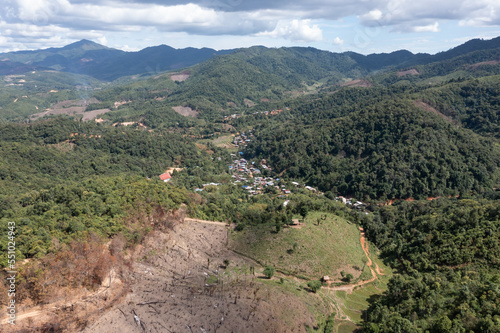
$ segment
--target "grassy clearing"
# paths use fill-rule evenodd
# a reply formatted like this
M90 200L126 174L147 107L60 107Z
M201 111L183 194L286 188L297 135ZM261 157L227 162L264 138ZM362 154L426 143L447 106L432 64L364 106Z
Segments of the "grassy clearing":
M357 328L358 327L351 322L345 321L346 322L341 322L337 327L337 333L350 333L354 332Z
M324 323L331 313L332 309L329 301L322 297L320 293L313 293L301 287L301 283L292 278L274 279L265 279L257 278L254 280L256 293L254 301L260 303L259 307L267 304L272 310L274 316L282 325L283 331L292 332L296 330L299 326L305 327L307 331L315 332L316 328Z
M277 270L288 274L311 279L318 279L325 275L329 275L332 279L341 280L340 271L353 274L355 278L359 277L366 258L360 244L360 234L357 226L335 215L327 214L327 218L317 226L317 220L325 213L313 212L308 215L303 228L284 228L278 233L274 233L275 227L268 225L261 225L247 228L242 231L231 233L230 247L238 252L258 261L263 265L273 265Z
M341 307L343 313L349 317L351 323L344 321L338 321L337 332L353 332L357 325L361 325L363 320L362 316L364 310L366 310L369 305L370 298L375 297L387 289L387 283L392 275L391 271L386 267L384 267L384 276L379 276L379 279L372 283L366 285L355 290L350 294L343 291L335 291L333 298L337 300L337 304Z
M233 145L232 143L234 139L234 136L228 135L230 136L221 136L217 138L216 138L212 141L215 146L225 148L229 146L233 147Z
M344 291L328 291L324 290L325 296L334 304L338 307L338 315L336 319L334 332L353 332L362 325L363 319L363 311L366 310L370 303L370 299L380 294L387 289L387 284L393 273L391 269L382 262L378 255L378 250L370 243L370 257L373 262L373 269L375 270L378 264L379 270L383 275L377 274L377 280L368 284L358 287L351 293ZM364 270L363 275L370 269L367 266Z
M265 225L246 227L243 231L231 233L229 246L236 251L256 260L263 266L270 265L275 267L278 271L272 280L259 279L262 284L266 285L269 289L287 296L288 303L273 304L279 308L283 306L288 307L293 303L298 302L306 306L307 312L304 307L280 312L279 318L290 327L298 321L296 317L303 311L313 315L320 329L331 313L337 313L334 332L354 332L362 323L362 313L368 307L370 298L380 294L386 289L388 280L392 275L391 271L378 257L378 252L374 244L369 244L370 257L373 262L373 270L378 265L382 274L374 282L358 287L351 293L322 289L315 294L307 291L306 282L294 277L284 277L279 271L301 278L318 279L325 274L336 280L340 280L340 271L353 274L356 280L366 280L372 277L369 267L364 264L368 261L361 247L359 227L337 216L330 214L318 226L317 222L324 213L312 212L307 217L304 225L300 228L285 228L275 234L275 226ZM302 318L301 322L314 323L311 319ZM312 331L315 326L309 326ZM278 279L282 276L282 282Z
M225 136L220 136L214 139L207 139L199 140L198 143L203 145L207 145L208 143L212 143L214 146L222 148L226 148L226 149L231 152L235 152L239 149L233 144L234 136L230 135L223 135Z

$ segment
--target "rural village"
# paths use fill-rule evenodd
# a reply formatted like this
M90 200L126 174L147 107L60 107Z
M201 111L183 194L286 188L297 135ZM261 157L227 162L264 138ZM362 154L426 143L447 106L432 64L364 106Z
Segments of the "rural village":
M294 181L289 181L278 177L274 178L270 176L272 169L265 158L258 161L250 161L244 158L244 151L239 151L231 154L232 162L228 165L228 169L233 179L232 184L236 186L240 186L248 192L249 196L260 195L266 193L273 192L283 198L300 189L305 189L312 192L317 193L317 195L324 195L324 193L313 187ZM245 148L252 139L253 135L251 130L246 132L237 133L233 140L233 145L239 149ZM368 205L352 198L348 198L341 196L337 196L335 200L356 209L364 210ZM170 168L159 176L162 181L167 182L172 179L172 170L181 171L183 168ZM211 182L203 184L202 188L196 188L194 192L199 192L204 191L207 186L219 186L220 183ZM275 115L275 110L263 113ZM231 117L240 115L232 115Z

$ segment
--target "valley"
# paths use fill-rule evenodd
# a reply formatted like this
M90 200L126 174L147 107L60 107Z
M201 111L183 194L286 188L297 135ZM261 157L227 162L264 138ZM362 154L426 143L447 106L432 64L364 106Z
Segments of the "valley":
M473 40L434 55L404 51L368 55L295 47L268 48L260 46L220 51L209 49L174 49L164 45L135 52L116 50L85 40L60 48L2 54L0 101L0 229L15 221L17 326L9 326L6 311L0 313L1 332L388 332L495 332L499 329L500 275L500 98L500 37L489 40ZM7 306L8 238L0 238L1 275L0 306Z

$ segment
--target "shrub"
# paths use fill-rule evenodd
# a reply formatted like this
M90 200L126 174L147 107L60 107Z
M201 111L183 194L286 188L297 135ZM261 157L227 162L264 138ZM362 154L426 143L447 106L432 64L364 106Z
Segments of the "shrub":
M271 279L275 272L275 270L272 266L268 266L264 268L263 274L269 279Z
M321 287L322 286L320 281L316 280L314 281L309 281L307 284L308 288L313 292L316 293Z

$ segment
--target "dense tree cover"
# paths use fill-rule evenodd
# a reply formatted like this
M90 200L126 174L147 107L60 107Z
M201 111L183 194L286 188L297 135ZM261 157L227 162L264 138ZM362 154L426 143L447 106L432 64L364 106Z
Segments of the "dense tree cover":
M19 239L20 257L29 257L46 254L50 250L54 237L60 242L68 242L81 233L93 232L104 237L128 230L122 223L126 213L134 209L150 214L156 205L167 211L177 207L179 203L186 202L186 193L160 182L158 177L166 168L179 165L188 168L211 163L210 157L197 149L193 143L181 136L165 132L152 133L142 130L130 128L118 128L92 123L84 123L65 118L57 118L28 125L10 124L0 125L0 216L3 228L11 218L19 222L23 239ZM212 168L214 174L221 170Z
M480 50L468 53L449 59L445 59L423 66L418 67L423 78L428 78L436 76L441 76L449 74L458 70L469 70L471 76L499 74L500 68L499 66L489 66L486 71L482 71L481 69L470 65L472 65L498 58L500 54L500 47L487 50Z
M297 85L312 80L316 81L327 78L332 82L336 82L346 77L359 77L368 73L367 69L360 65L348 54L340 54L324 51L309 47L305 48L299 47L272 49L268 49L261 47L251 47L253 48L239 50L233 53L234 57L238 57L246 60L250 63L267 72L273 73Z
M179 90L169 97L174 101L181 103L188 101L197 109L205 111L201 116L205 117L210 116L209 119L215 115L222 114L216 111L221 108L228 109L228 103L233 103L238 107L245 107L245 98L257 103L263 98L272 100L281 99L285 91L297 87L297 83L290 82L273 72L269 72L263 71L255 65L231 55L217 57L210 60L193 68L193 75L180 86Z
M463 80L454 80L439 87L427 89L417 94L422 100L435 108L445 115L458 122L463 126L483 135L493 136L499 138L500 136L500 91L499 76L492 76L490 77L465 81Z
M192 117L185 117L174 111L171 105L162 101L151 99L152 100L136 101L126 104L122 106L116 111L108 113L101 117L112 122L134 122L138 120L143 124L149 128L156 129L162 129L175 127L180 129L187 128L198 125L201 122Z
M118 128L90 123L82 123L71 120L57 119L29 125L3 125L0 136L0 149L2 157L0 164L0 178L6 185L0 192L9 187L36 188L40 186L50 186L51 182L69 179L79 179L95 175L115 175L125 173L139 175L146 177L156 177L169 167L181 164L186 165L194 165L203 157L193 144L175 134L167 133L152 133L131 128Z
M67 182L44 189L27 191L18 195L8 205L2 201L2 209L1 226L6 229L8 221L17 221L16 251L18 260L29 257L41 258L49 252L56 252L58 244L68 244L74 239L82 239L93 233L105 238L109 238L118 233L124 233L130 242L138 242L151 226L148 222L147 216L158 210L167 212L178 207L182 203L187 203L187 197L186 192L167 185L159 181L129 176L96 176L91 179ZM5 266L7 253L6 249L8 240L5 236L0 242L1 253L0 258L1 264ZM159 220L155 222L161 223L165 221Z
M165 97L169 91L175 89L179 85L170 79L170 75L167 73L144 79L122 79L112 83L105 89L93 91L93 96L102 101L140 101L158 98Z
M217 186L206 186L204 191L196 194L191 198L198 203L196 210L191 210L192 215L198 218L229 222L239 224L243 227L246 225L255 225L264 224L277 226L278 231L283 226L291 223L292 216L296 215L300 215L304 216L304 212L315 211L331 212L355 222L358 218L357 212L352 211L342 204L331 199L331 195L325 196L309 193L306 190L298 191L292 195L285 198L278 193L274 193L270 188L266 194L253 196L249 196L248 191L244 190L239 186L224 184ZM178 179L172 184L179 185ZM289 200L288 205L284 205L285 200Z
M465 194L472 191L479 193L494 186L500 161L500 153L490 140L485 139L456 127L431 113L417 108L412 102L404 100L386 100L345 116L327 121L311 121L311 126L292 121L269 126L263 125L255 131L257 139L249 144L247 151L251 156L268 159L278 172L284 171L290 177L303 179L325 190L353 195L359 198L372 198L383 199Z
M500 224L500 205L498 201L474 200L449 200L441 199L430 202L403 202L394 207L388 206L379 208L373 218L366 218L363 223L367 235L381 250L383 255L400 273L389 281L388 289L383 295L372 302L366 314L365 332L500 332L500 312L498 306L500 302Z

